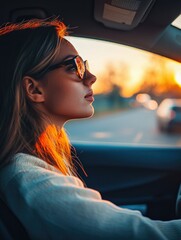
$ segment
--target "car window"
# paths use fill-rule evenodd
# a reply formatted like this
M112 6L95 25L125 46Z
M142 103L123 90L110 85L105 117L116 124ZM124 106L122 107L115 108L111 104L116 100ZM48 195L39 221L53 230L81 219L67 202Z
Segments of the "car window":
M181 136L180 132L181 126L181 119L177 114L177 118L173 118L174 114L167 111L168 104L166 104L165 114L160 118L158 111L159 106L164 99L181 99L181 64L174 61L158 55L134 48L104 41L89 39L72 37L68 36L68 40L73 44L83 58L89 61L90 71L97 76L97 80L93 87L95 98L93 105L95 109L95 114L91 119L77 120L66 123L65 127L72 141L115 142L125 144L130 144L176 146L181 146Z

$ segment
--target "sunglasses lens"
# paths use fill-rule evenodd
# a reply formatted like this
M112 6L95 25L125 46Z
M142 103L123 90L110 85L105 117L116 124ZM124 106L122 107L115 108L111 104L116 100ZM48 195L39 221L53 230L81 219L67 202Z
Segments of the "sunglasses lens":
M75 59L75 61L77 69L78 74L81 79L85 78L84 77L85 72L86 68L84 62L80 56L77 56Z

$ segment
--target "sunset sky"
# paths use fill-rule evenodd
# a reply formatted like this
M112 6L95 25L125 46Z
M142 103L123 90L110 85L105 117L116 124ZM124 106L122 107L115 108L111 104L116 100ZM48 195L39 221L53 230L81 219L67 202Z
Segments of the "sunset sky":
M88 60L91 71L98 77L97 82L94 87L95 94L96 93L102 92L104 88L103 84L103 80L100 79L106 71L109 65L112 65L118 72L122 67L122 72L124 69L124 65L129 66L129 78L124 83L124 87L125 95L129 96L135 92L140 83L141 78L145 68L149 66L150 62L151 55L155 56L155 54L151 54L145 51L113 43L98 41L100 40L94 40L79 38L72 37L68 36L67 38L75 47L84 60ZM175 77L175 81L181 88L181 64L170 60L166 60L170 68L173 69ZM123 78L122 80L121 75L116 84L122 84Z

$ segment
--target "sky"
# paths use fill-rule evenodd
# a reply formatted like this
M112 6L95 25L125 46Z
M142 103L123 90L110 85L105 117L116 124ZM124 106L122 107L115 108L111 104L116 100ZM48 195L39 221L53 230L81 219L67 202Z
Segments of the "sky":
M142 66L143 65L145 65L145 59L148 58L148 54L144 51L140 51L133 48L124 46L119 44L107 42L99 40L85 39L84 38L70 37L70 36L66 38L72 43L84 60L88 60L91 68L93 72L97 73L105 69L106 64L111 61L115 61L120 62L123 60L130 63L132 62L132 59L137 59L135 67L138 71ZM135 65L135 60L133 60L133 61Z
M130 66L130 78L128 83L127 81L127 87L135 87L139 84L140 80L145 68L149 65L151 55L155 55L148 52L127 46L122 45L114 43L106 42L105 41L74 37L70 36L65 37L72 43L78 52L84 60L88 60L91 72L97 76L98 76L107 69L108 64L112 64L119 70L121 64L126 63L126 65ZM175 72L175 79L181 87L181 64L173 61L168 60Z

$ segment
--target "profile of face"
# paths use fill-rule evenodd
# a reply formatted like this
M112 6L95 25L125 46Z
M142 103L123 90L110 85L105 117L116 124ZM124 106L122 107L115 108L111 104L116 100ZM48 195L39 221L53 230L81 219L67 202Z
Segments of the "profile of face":
M89 69L85 69L85 76L82 80L78 74L75 65L70 64L62 65L47 72L40 81L36 81L33 79L27 76L24 77L24 81L27 95L33 102L33 104L36 104L37 108L45 113L54 124L58 125L62 125L67 121L72 119L85 118L89 117L93 115L94 111L92 104L93 100L94 100L93 95L92 86L96 80L96 77L87 70ZM62 39L59 49L54 60L54 64L62 62L72 62L70 61L66 61L72 59L79 54L74 47L70 42L65 39Z

